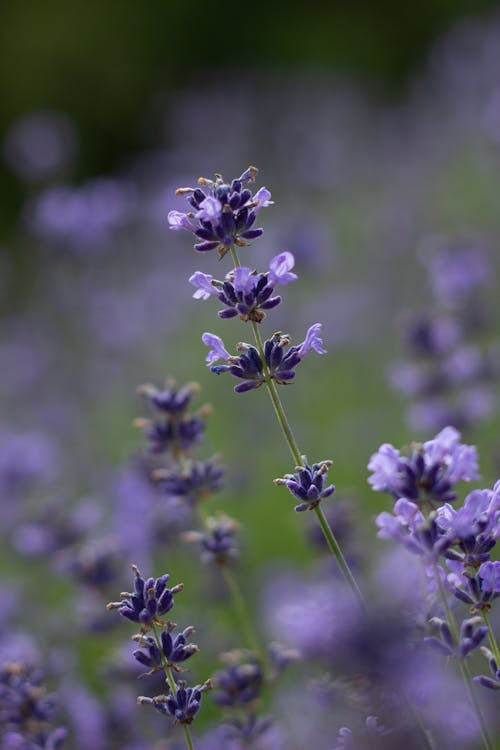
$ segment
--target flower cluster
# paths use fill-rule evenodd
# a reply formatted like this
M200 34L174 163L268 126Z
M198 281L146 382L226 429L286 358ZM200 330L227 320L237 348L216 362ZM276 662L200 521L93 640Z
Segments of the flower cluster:
M429 580L442 597L451 593L458 601L467 604L471 614L479 616L463 620L459 634L454 632L451 624L445 619L433 616L427 623L434 634L424 640L446 655L463 659L481 644L488 633L489 626L485 616L490 610L493 602L500 594L500 562L491 560L491 554L500 535L500 481L491 489L474 490L467 495L462 506L455 508L450 503L456 501L455 484L459 481L477 478L478 462L476 448L460 444L460 433L448 426L432 440L415 449L410 458L401 457L398 451L386 443L371 459L369 467L374 473L369 479L374 489L390 492L396 499L392 513L383 511L376 518L380 538L393 538L424 562ZM488 678L480 684L490 686Z
M204 563L214 563L220 566L225 566L232 560L238 556L239 552L234 536L239 527L238 523L232 519L220 513L218 516L211 516L207 518L205 523L206 527L206 531L190 531L186 532L182 535L183 541L198 543L201 548L201 561Z
M453 502L457 498L454 488L458 482L479 479L477 448L460 443L460 434L454 427L446 427L430 441L414 445L410 455L404 456L390 444L386 443L371 457L368 467L373 473L369 478L369 482L375 491L389 492L395 499L405 498L421 506L435 507L440 504Z
M225 305L225 309L218 312L220 318L230 318L239 315L241 320L261 323L265 316L265 311L273 309L281 302L281 296L272 296L275 288L278 284L285 285L297 279L297 275L291 272L295 262L293 255L288 252L283 252L273 258L266 273L258 273L250 268L240 266L227 274L225 281L216 280L211 275L196 271L190 278L189 283L198 288L192 297L205 300L214 295Z
M14 661L0 664L0 739L2 748L8 748L24 750L57 750L63 746L67 731L63 728L53 729L52 725L55 709L55 697L47 693L44 683L44 675L40 669L21 662Z
M335 489L333 484L327 485L327 474L332 462L328 460L313 464L312 466L306 465L296 467L296 474L287 474L282 478L278 478L274 480L276 485L285 485L294 497L301 502L295 506L295 511L300 512L313 509L318 506L321 501L334 493Z
M211 367L211 371L217 374L227 372L244 381L233 388L236 393L241 393L258 388L267 381L272 380L281 385L289 383L295 376L295 369L305 356L313 351L320 354L326 353L321 337L321 324L315 323L308 329L305 340L300 345L290 346L290 338L280 332L273 333L272 337L264 342L262 355L255 346L242 342L237 345L238 355L232 355L227 351L221 338L212 333L204 333L202 337L203 342L211 348L206 358L207 364ZM226 365L213 365L220 360L226 361Z
M190 725L200 709L202 693L211 688L210 681L188 688L183 680L175 681L174 672L182 671L178 665L186 661L199 650L197 645L188 643L188 639L195 632L191 625L173 637L177 625L169 621L165 622L159 618L168 613L174 607L174 595L183 589L183 585L179 584L170 589L166 585L170 576L165 574L156 579L152 577L145 579L136 566L132 566L134 574L134 593L123 592L121 602L110 602L107 606L108 610L117 610L124 618L141 625L140 632L133 636L133 640L140 646L133 653L134 658L141 664L147 667L151 675L163 669L169 688L168 694L152 697L138 696L138 703L152 706L161 713L173 718L176 723Z
M168 215L169 226L173 231L186 230L192 232L200 241L195 244L195 250L202 252L216 249L222 258L233 245L241 247L249 244L248 240L259 238L263 233L262 228L253 228L260 210L272 204L270 192L263 186L254 194L243 184L255 181L258 171L255 167L249 167L240 177L227 184L221 175L216 175L214 180L199 178L197 188L180 188L176 191L177 195L186 195L193 210L186 213L171 210Z
M139 387L139 393L146 398L148 404L154 415L152 419L136 419L136 425L143 429L150 446L151 452L155 454L168 453L175 456L182 452L188 452L196 445L203 441L206 427L206 418L211 410L206 406L201 408L198 413L192 414L188 411L193 397L199 390L198 384L190 383L180 389L176 388L174 381L169 380L163 390L159 390L155 386L148 384Z

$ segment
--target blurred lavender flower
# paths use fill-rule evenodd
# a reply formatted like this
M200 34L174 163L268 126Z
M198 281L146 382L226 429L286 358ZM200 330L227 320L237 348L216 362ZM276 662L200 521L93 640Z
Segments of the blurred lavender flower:
M460 433L452 427L446 427L431 440L421 444L414 445L411 457L402 456L399 451L389 444L382 445L378 452L372 455L368 467L373 473L368 480L374 490L390 493L395 499L406 498L419 504L435 506L446 502L453 502L457 497L453 486L460 481L470 481L478 478L478 457L476 447L460 443Z
M180 188L176 191L177 195L189 195L188 201L194 210L186 214L176 211L169 211L168 218L170 228L175 231L186 230L191 232L202 241L195 244L195 249L202 252L217 249L220 257L224 256L233 245L244 246L249 244L248 240L256 239L264 233L260 228L252 228L260 210L272 204L270 192L265 188L260 188L253 196L249 189L243 187L244 183L255 181L258 170L254 167L250 167L237 179L233 180L230 185L225 183L221 175L216 175L214 181L203 178L198 179L199 188Z
M491 690L500 690L500 668L494 655L490 650L485 647L481 647L481 651L488 661L491 673L492 676L482 675L474 677L474 681Z
M68 117L62 113L52 112L41 112L28 115L14 122L6 134L3 146L4 158L8 166L16 176L25 181L31 182L52 177L71 164L77 149L77 141L74 126Z
M182 463L171 468L159 468L153 472L153 478L157 481L162 492L171 497L180 498L191 506L202 500L206 499L223 487L223 478L226 470L220 464L217 456L205 461L186 460Z
M225 708L240 708L254 702L259 696L264 683L264 676L260 662L256 658L251 656L242 662L244 654L240 652L232 652L226 655L229 665L225 670L217 671L213 676L213 683L215 690L213 698L217 704Z
M52 729L52 723L55 711L55 696L48 694L44 685L44 676L41 670L20 662L1 662L0 667L0 739L5 750L58 750L62 745L66 737L66 730L62 728Z

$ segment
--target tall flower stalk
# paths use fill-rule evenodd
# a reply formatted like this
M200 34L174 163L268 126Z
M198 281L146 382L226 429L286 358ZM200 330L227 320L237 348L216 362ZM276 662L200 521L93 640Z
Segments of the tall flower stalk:
M313 351L319 354L326 354L321 337L321 323L315 323L309 328L305 340L299 345L291 346L289 337L278 332L264 342L259 329L268 312L281 303L281 297L275 294L276 287L297 280L297 275L291 271L295 262L292 253L284 252L271 259L268 272L262 273L241 265L236 248L248 246L250 240L262 236L263 230L253 228L260 210L272 204L270 192L264 186L253 195L246 183L253 182L257 174L256 168L250 166L240 177L229 184L218 174L213 181L201 177L196 188L179 188L176 194L186 196L193 210L186 213L175 211L169 213L170 229L191 231L200 241L194 245L198 252L217 250L220 259L230 254L234 265L223 280L214 279L211 275L195 271L189 281L197 288L193 296L199 299L217 298L225 307L217 313L222 319L239 316L242 321L251 323L256 346L240 343L237 355L230 355L220 337L204 332L202 339L211 348L206 361L216 375L227 372L242 381L233 389L239 394L265 385L294 463L296 474L289 474L275 481L288 487L292 495L300 500L297 511L312 510L315 514L330 551L358 601L365 608L362 593L320 505L321 501L333 493L333 485L325 486L330 461L325 461L309 466L306 458L299 448L278 393L277 385L287 384L295 378L295 369L306 355ZM221 359L225 364L217 364Z

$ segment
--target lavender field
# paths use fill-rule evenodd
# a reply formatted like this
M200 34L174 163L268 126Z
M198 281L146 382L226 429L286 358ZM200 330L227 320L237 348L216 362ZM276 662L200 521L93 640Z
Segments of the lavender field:
M500 749L500 562L495 544L500 534L500 298L500 16L457 21L434 43L399 97L384 97L350 75L311 66L220 70L189 81L154 100L155 128L144 128L141 149L125 150L117 167L81 177L86 145L76 121L67 112L38 106L11 120L2 139L2 159L19 201L0 249L0 485L1 489L0 736L2 750L243 750L397 750Z

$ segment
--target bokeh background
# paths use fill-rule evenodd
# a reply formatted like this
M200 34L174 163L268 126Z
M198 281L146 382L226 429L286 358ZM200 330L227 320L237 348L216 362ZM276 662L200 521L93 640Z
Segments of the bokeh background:
M214 305L194 300L187 279L194 270L217 274L214 257L194 253L190 235L168 231L167 212L185 209L174 188L220 172L230 181L252 163L260 168L257 184L269 187L276 203L262 214L265 236L242 253L242 262L262 268L280 249L294 252L300 281L286 288L284 302L263 325L268 334L279 328L300 342L308 325L322 320L327 357L309 358L283 397L300 445L312 460L334 459L333 477L345 516L337 520L354 532L364 562L379 551L372 519L385 505L366 485L368 456L384 441L398 445L429 438L445 423L453 422L481 449L483 485L489 487L499 474L498 405L498 270L500 254L500 18L497 2L424 1L411 9L393 1L310 2L306 12L300 5L256 2L250 5L155 2L5 2L0 11L0 134L2 146L0 224L0 483L3 497L2 590L6 603L2 627L32 641L52 670L52 682L72 689L83 707L72 711L72 747L114 747L101 722L94 735L78 734L107 691L112 658L126 634L105 624L104 604L126 585L130 561L185 580L183 620L197 620L201 646L199 675L210 673L217 648L237 645L233 615L218 584L173 537L183 513L169 506L159 523L160 500L142 470L143 437L131 422L145 411L135 389L142 382L197 381L202 387L200 402L214 407L202 456L221 453L227 469L226 489L213 503L242 522L241 577L258 613L265 605L267 588L278 573L311 569L317 553L306 530L308 519L293 513L289 500L270 480L293 468L263 390L236 397L227 379L212 376L205 366L201 333L207 328L234 343L245 336L239 321L217 321ZM441 380L426 388L420 382L437 363ZM214 607L196 601L209 584Z

